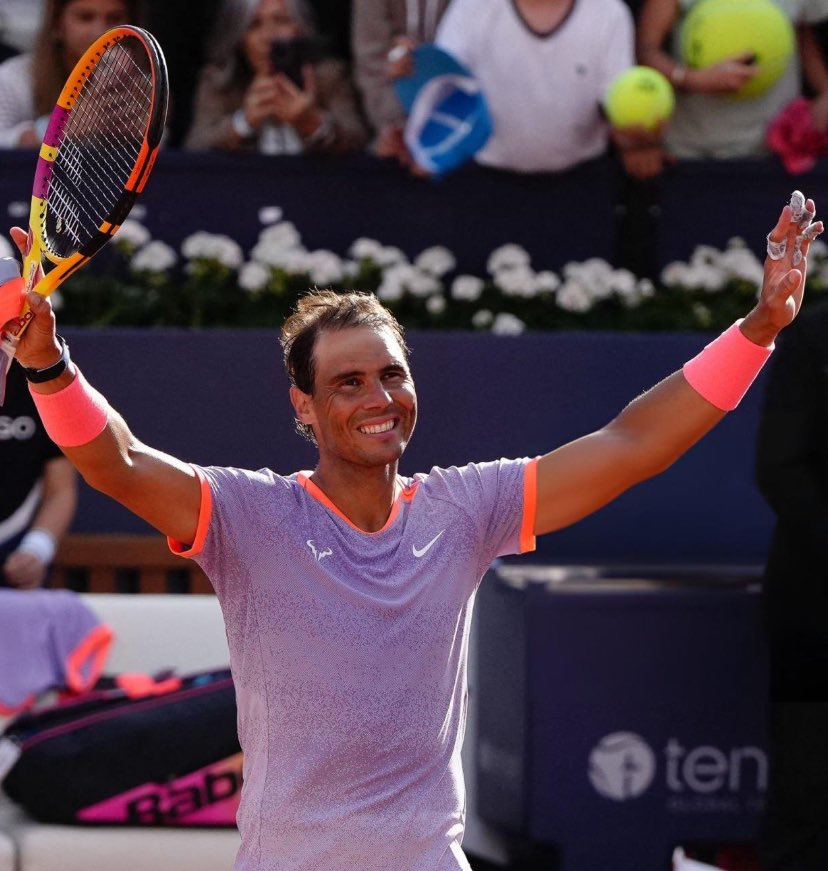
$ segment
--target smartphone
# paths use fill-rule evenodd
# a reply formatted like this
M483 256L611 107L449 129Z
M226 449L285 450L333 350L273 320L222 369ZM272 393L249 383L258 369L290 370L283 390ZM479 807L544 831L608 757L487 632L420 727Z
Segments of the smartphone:
M281 39L273 40L270 45L270 61L273 72L284 74L300 89L304 88L303 67L308 64L318 63L326 57L327 53L325 42L317 38L300 37L292 39Z

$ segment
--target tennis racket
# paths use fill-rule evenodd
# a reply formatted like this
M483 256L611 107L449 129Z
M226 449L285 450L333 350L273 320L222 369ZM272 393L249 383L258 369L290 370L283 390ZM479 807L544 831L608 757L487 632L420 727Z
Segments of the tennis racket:
M29 221L29 250L22 265L25 287L47 296L80 268L117 232L147 181L155 161L166 118L169 88L165 58L154 36L141 28L121 25L106 32L93 43L69 76L49 120L36 167ZM19 339L32 317L27 305L18 317L3 326L1 343L10 360ZM44 274L41 269L44 258L52 265Z

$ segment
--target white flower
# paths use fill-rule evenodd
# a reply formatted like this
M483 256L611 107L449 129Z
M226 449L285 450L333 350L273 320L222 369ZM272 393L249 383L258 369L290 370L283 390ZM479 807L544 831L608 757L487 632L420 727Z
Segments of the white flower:
M441 315L445 310L447 305L445 296L441 294L436 294L429 297L426 302L426 308L431 315Z
M515 336L520 334L524 331L526 327L525 323L512 313L502 312L497 314L492 324L491 331L496 334L507 336Z
M505 296L527 298L536 297L538 290L536 276L534 271L527 265L523 265L497 271L494 275L494 281Z
M637 286L636 278L630 270L622 269L611 271L609 278L609 284L613 292L620 297L628 296L636 292Z
M472 301L476 301L480 296L484 288L484 284L483 280L475 276L467 275L459 275L454 280L451 287L451 295L454 299Z
M820 267L817 277L820 283L824 285L828 285L828 262Z
M243 262L243 251L237 242L226 235L198 232L184 239L181 248L182 254L189 260L214 260L231 269L237 269Z
M536 287L539 292L553 292L559 288L561 283L560 279L556 273L551 271L541 271L536 274Z
M398 264L408 264L407 256L399 248L392 246L382 246L374 258L377 264L382 267L394 266Z
M263 265L254 261L244 264L240 272L238 279L239 286L248 291L254 293L263 290L266 286L270 278L270 271Z
M730 238L727 243L727 248L730 249L747 248L744 238L737 236Z
M562 270L566 282L575 281L589 297L593 301L610 297L613 292L612 282L614 271L608 262L600 258L591 258L581 263L567 263Z
M584 313L589 311L593 305L593 299L588 290L579 282L573 279L567 279L557 291L555 299L558 306L566 311L577 313Z
M13 257L15 252L12 248L10 243L2 236L0 236L0 257Z
M131 246L133 250L138 249L150 241L151 235L148 229L138 221L131 218L126 218L122 224L115 237L117 241Z
M763 282L764 272L763 266L753 252L746 248L730 247L720 258L719 267L725 270L729 276L743 280L753 284L759 285Z
M471 318L472 325L477 328L486 328L493 322L494 317L491 311L487 309L480 309Z
M707 245L698 245L691 256L690 263L691 266L706 265L717 265L722 254L717 248Z
M618 295L625 308L630 309L638 307L644 299L649 299L655 295L655 286L651 280L645 278L637 281L632 291Z
M55 311L60 311L64 306L64 299L60 291L56 290L49 297L52 308Z
M523 248L515 244L506 244L495 249L490 255L487 262L487 271L493 275L507 269L514 268L521 266L529 266L530 262L530 257L527 251Z
M30 204L22 201L11 201L7 207L7 212L10 217L15 218L21 218L29 216Z
M359 274L361 268L359 263L353 260L342 261L342 269L344 277L354 277Z
M443 246L433 246L426 249L418 256L414 262L415 267L435 277L439 278L454 269L456 265L456 259L450 250Z
M692 275L691 267L686 263L679 261L674 261L669 264L663 269L660 277L663 284L668 287L685 288L689 288Z
M381 243L372 239L361 237L354 242L347 253L355 260L371 260L376 261L383 248Z
M811 244L809 251L809 257L820 259L825 259L828 255L828 244L822 238L816 238Z
M309 276L312 284L325 286L340 282L344 276L343 264L340 258L332 252L327 250L317 250L308 255L306 259L309 269Z
M420 298L428 297L441 290L441 285L434 277L413 267L406 267L410 270L405 285L408 291L414 296Z
M290 271L303 271L296 268L298 254L303 256L307 253L301 244L301 237L292 222L282 222L266 228L260 232L258 241L250 253L251 259L272 267L286 269Z
M290 249L301 247L301 237L293 222L283 221L264 228L259 235L256 249L261 246L263 250Z
M278 206L264 206L259 209L258 214L259 222L264 225L270 225L275 224L280 221L283 216L283 210Z
M150 242L135 254L130 263L131 270L138 272L163 273L173 267L177 262L178 258L176 252L170 246L163 242L156 240Z
M131 208L130 213L135 220L139 222L143 221L147 214L147 209L145 205L141 203L137 203Z
M404 288L402 282L393 276L385 275L377 290L377 296L379 300L388 303L399 301L404 296Z
M691 266L686 276L689 287L696 288L700 288L709 293L717 292L723 289L727 281L727 277L723 270L716 265L705 263L700 263Z

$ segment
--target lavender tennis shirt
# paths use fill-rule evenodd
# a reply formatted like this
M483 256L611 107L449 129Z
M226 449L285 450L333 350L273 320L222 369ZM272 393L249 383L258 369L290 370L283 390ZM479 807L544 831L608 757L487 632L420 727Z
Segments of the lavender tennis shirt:
M533 549L536 461L523 459L439 469L408 479L383 529L369 534L350 523L303 472L285 478L272 472L213 467L196 469L202 482L202 504L196 541L188 551L171 541L175 551L195 559L211 579L223 609L238 700L238 728L244 755L244 787L238 819L242 840L235 871L453 871L470 868L460 848L466 816L461 754L467 704L466 663L473 595L492 559Z

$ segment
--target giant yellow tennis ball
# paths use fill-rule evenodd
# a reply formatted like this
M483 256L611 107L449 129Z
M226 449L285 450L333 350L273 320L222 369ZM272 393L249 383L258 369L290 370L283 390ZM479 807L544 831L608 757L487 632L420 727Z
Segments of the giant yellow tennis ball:
M673 112L675 101L673 89L667 78L655 69L647 66L633 66L617 75L610 84L604 97L605 112L614 127L642 126L651 129L656 128L660 122L666 121Z
M734 56L749 54L754 57L759 72L733 96L740 99L753 97L763 93L776 83L786 70L795 47L794 29L787 15L771 0L699 0L690 10L683 23L680 35L681 54L688 67L700 69L709 67Z

